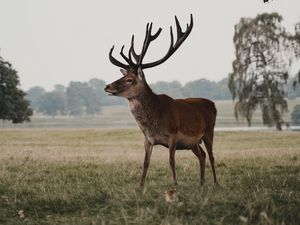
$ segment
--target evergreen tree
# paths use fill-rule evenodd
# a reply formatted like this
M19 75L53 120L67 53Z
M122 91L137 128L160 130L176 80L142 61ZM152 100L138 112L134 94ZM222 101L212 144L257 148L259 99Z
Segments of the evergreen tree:
M18 87L20 84L18 75L16 70L14 70L9 62L5 61L0 56L0 119L12 121L14 123L21 123L25 121L30 121L30 117L33 113L28 100L25 99L26 93Z

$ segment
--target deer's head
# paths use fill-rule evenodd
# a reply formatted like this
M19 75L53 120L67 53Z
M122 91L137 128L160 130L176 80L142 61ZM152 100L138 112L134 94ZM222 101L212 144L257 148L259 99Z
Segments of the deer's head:
M162 30L160 27L154 35L152 35L152 23L148 23L146 27L146 33L142 49L140 54L137 54L134 48L134 34L131 40L131 45L128 52L128 56L125 55L123 51L124 49L124 44L121 50L120 54L127 64L122 63L112 56L112 53L114 49L114 45L111 49L109 53L109 58L112 64L122 68L121 71L123 77L106 86L105 91L112 95L120 96L127 98L131 98L140 94L144 89L147 84L144 76L143 69L154 67L161 64L167 60L180 46L185 40L191 32L193 25L193 18L191 13L190 20L190 24L187 24L186 32L183 32L176 16L175 17L176 26L177 32L177 39L174 44L174 40L172 26L170 28L170 33L171 41L169 49L164 57L156 61L148 63L143 63L143 60L150 44L153 41L159 36Z
M123 97L128 99L133 98L137 96L144 90L146 85L147 85L143 72L140 68L136 71L122 69L120 70L123 75L124 76L105 87L105 91L109 93L109 95L113 95Z

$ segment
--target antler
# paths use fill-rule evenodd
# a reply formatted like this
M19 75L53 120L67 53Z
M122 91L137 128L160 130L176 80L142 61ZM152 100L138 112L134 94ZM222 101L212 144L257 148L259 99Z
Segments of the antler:
M122 63L112 56L112 53L114 49L114 44L110 50L109 54L109 58L112 64L113 64L119 67L126 69L130 69L130 66L128 65L126 65ZM121 52L120 54L123 55L121 54L122 52L122 50Z
M185 32L182 32L182 30L178 20L176 16L175 17L177 32L177 39L174 45L174 39L173 35L172 26L170 26L170 31L171 41L169 49L165 56L159 60L156 61L151 63L143 64L140 66L144 69L153 67L163 63L164 62L176 51L189 35L193 27L193 18L191 13L190 18L190 22L189 26L187 23L187 28Z
M146 33L143 45L142 50L140 54L141 55L137 55L134 49L134 35L132 36L131 49L132 50L131 52L135 59L137 63L137 65L142 67L142 62L144 57L151 42L157 38L161 32L162 30L162 28L159 28L157 32L153 35L151 35L152 27L153 23L150 23L150 27L148 22L146 28Z
M186 32L182 32L180 24L176 16L175 17L176 26L177 32L177 39L174 45L174 40L172 26L170 27L170 31L171 41L169 49L165 56L159 60L150 63L142 64L145 55L151 42L155 40L160 34L162 30L160 27L157 32L152 36L152 23L147 23L146 30L145 38L143 44L142 50L140 54L137 54L134 48L134 34L132 37L131 42L131 46L128 53L128 57L124 55L123 51L124 49L124 45L121 49L120 54L124 60L129 64L127 65L123 64L112 56L112 51L113 53L114 46L110 49L109 57L110 61L115 65L121 67L125 69L132 69L137 70L140 66L140 68L145 69L153 67L161 64L167 60L180 46L183 43L190 33L193 27L193 18L191 13L190 18L190 24L187 24ZM131 56L133 56L136 62L134 63Z

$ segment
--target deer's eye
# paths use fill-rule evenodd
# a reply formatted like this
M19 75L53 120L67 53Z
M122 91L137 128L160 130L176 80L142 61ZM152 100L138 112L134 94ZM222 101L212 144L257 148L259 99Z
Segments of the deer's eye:
M126 82L128 83L132 83L133 81L133 79L127 79Z

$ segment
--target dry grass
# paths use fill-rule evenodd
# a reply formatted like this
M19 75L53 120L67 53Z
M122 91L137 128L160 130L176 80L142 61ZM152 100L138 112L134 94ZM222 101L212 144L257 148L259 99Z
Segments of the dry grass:
M0 160L9 158L20 159L27 157L37 160L54 161L91 161L95 162L134 161L141 161L144 155L143 146L143 135L139 130L135 129L56 129L5 129L0 131L0 140L1 144L0 149ZM235 132L216 132L215 138L214 149L215 157L221 160L225 159L246 158L254 158L258 157L273 158L283 157L287 155L296 155L300 153L300 143L299 132L293 132L289 131L283 132L261 131L255 131L243 132L237 131ZM168 151L165 147L156 146L153 155L153 160L168 160ZM187 159L194 158L194 155L188 151L177 151L177 155L178 159Z
M168 163L168 149L155 146L145 189L139 189L138 184L144 154L143 147L143 135L136 129L15 129L5 129L0 131L0 224L143 224L298 224L299 220L300 200L300 132L216 132L214 150L217 166L217 173L223 189L217 188L212 184L212 175L208 165L206 170L207 185L200 189L198 161L190 151L177 151L176 158L179 184L176 188L176 202L166 203L163 194L172 187L171 174ZM24 217L20 219L20 211Z

